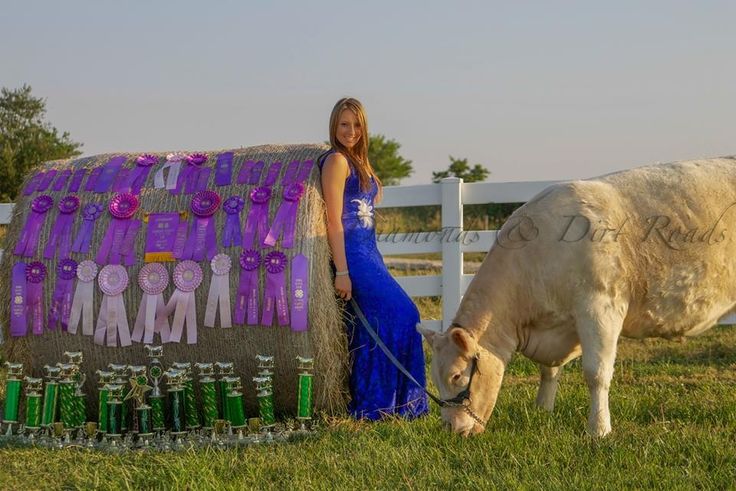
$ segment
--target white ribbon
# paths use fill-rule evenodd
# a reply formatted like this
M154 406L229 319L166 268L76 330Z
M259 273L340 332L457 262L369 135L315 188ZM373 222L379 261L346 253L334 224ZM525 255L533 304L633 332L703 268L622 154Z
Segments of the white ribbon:
M197 341L197 331L196 304L194 292L186 292L176 289L166 306L167 313L174 311L174 317L169 338L169 342L180 342L184 327L187 326L187 344L195 344Z
M93 309L94 299L94 280L86 282L78 279L76 288L71 308L70 318L68 326L68 332L76 335L79 322L81 317L82 323L82 331L83 335L93 335L94 331Z
M170 331L167 312L163 294L151 295L144 293L135 322L133 332L131 337L132 341L138 342L142 342L150 345L153 341L154 334L159 333L162 344L168 342L170 335Z
M181 169L182 163L181 161L168 161L154 174L154 187L158 189L175 189L177 185L178 177ZM164 179L164 171L168 168L168 175Z
M99 314L94 339L95 344L101 345L105 344L105 337L107 334L107 346L112 347L117 346L117 337L119 336L121 346L131 346L131 341L129 327L122 294L110 296L104 294Z
M215 327L215 321L218 305L219 303L220 323L222 328L228 328L232 327L231 312L231 306L229 292L229 272L221 275L213 274L210 286L207 302L204 322L204 326L209 327Z

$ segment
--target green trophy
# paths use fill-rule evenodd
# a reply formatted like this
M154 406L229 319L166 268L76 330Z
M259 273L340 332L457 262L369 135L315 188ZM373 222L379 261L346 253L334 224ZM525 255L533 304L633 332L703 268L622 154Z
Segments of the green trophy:
M140 376L147 382L146 371L147 373L147 367L143 365L128 365L129 381L132 385L132 381ZM133 397L134 398L130 398L131 402L131 429L134 435L139 432L138 423L138 413L136 410L139 403L138 399ZM126 394L124 401L130 400L129 399Z
M274 357L270 355L256 355L256 360L259 371L257 377L262 378L269 378L271 387L273 387L274 365Z
M45 365L44 369L46 373L46 383L44 389L42 412L41 427L49 431L49 436L53 436L53 425L58 419L58 412L60 368L55 366Z
M275 422L272 383L271 379L267 377L254 377L252 381L256 383L257 398L259 409L259 415L261 422L261 428L269 430L274 426Z
M312 374L314 363L312 358L304 358L297 355L298 369L300 371L298 375L298 399L297 418L301 424L300 431L306 431L307 423L312 420L313 410L313 374Z
M146 403L146 393L153 388L147 384L148 380L145 371L146 367L142 367L143 371L138 370L139 367L132 367L131 371L138 374L130 378L131 389L125 397L125 400L134 399L134 404L136 416L135 420L137 423L135 431L138 437L138 445L145 447L150 446L150 439L154 434L152 422L152 413L151 406Z
M227 406L227 395L231 389L226 381L227 378L234 376L234 364L231 362L216 362L215 366L217 370L218 377L217 382L217 386L219 393L219 403L222 410L222 416L224 420L230 422L229 412Z
M64 429L64 444L70 443L70 433L75 427L77 419L77 400L75 396L77 387L77 383L75 379L77 369L76 365L65 363L58 363L57 365L60 369L61 379L59 383L59 401L61 421Z
M7 425L6 437L13 435L13 426L18 424L19 407L20 401L22 381L23 365L19 363L14 363L6 362L5 365L8 369L8 373L6 381L5 390L6 399L5 399L3 423Z
M199 372L199 383L202 399L203 429L209 431L214 431L215 422L219 417L217 402L217 398L214 375L214 367L213 363L196 363L195 366Z
M42 393L41 395L43 380L40 378L34 378L26 376L24 380L26 381L25 396L25 426L24 430L28 438L32 443L41 427L41 413Z
M164 373L162 365L159 359L163 354L163 346L157 346L145 345L146 354L151 360L149 367L149 373L153 384L153 388L148 400L151 407L152 430L159 434L165 430L164 396L162 393L159 385Z
M189 362L184 363L180 362L174 362L172 365L174 369L180 370L184 373L183 386L184 384L185 406L186 428L190 433L197 430L201 427L196 401L196 396L194 390L194 384L192 374L192 364Z
M75 367L72 378L75 383L74 400L74 423L73 428L77 430L78 439L82 440L84 435L81 430L84 426L86 422L86 407L85 396L81 389L86 380L86 375L82 372L81 367L83 356L82 352L71 352L67 351L62 354L67 359L67 363Z
M107 403L107 424L106 433L104 434L105 438L109 443L110 447L115 448L119 447L123 435L122 429L123 403L122 398L123 386L118 384L109 384L105 387L109 395Z
M107 403L109 399L109 391L107 386L111 385L113 382L114 376L113 372L104 370L97 370L96 374L98 375L98 430L104 434L107 432L108 415L107 414Z
M122 394L124 393L128 378L127 374L129 365L109 363L108 367L114 374L113 385L121 385L121 413L120 415L121 425L120 429L121 433L125 433L128 429L128 414L129 416L128 406L122 399Z
M237 431L238 439L243 440L243 433L246 423L242 390L242 385L240 377L228 377L226 380L231 391L227 394L227 400L228 412L231 419L231 428Z
M175 439L175 446L182 447L182 437L187 434L186 427L186 419L185 410L186 412L185 391L184 386L186 375L183 371L171 368L163 374L167 377L169 408L170 435Z

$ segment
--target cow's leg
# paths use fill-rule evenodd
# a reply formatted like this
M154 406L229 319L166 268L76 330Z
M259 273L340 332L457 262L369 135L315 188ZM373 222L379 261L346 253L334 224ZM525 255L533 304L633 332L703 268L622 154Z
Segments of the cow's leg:
M591 405L588 421L588 432L594 436L604 436L611 431L610 417L608 399L610 385L613 374L617 343L622 328L624 308L613 305L609 297L600 296L587 302L577 310L577 328L582 350L582 362L585 379L590 391Z
M561 374L562 366L551 367L540 364L538 364L541 374L540 383L536 399L536 405L550 412L554 409L555 400L558 386L559 378Z

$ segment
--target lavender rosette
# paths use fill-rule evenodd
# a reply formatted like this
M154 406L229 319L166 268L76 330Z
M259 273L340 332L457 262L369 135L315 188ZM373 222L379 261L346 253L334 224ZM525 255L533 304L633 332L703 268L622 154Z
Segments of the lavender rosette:
M285 254L280 251L272 251L264 258L264 265L267 272L264 296L264 307L262 315L261 324L265 326L271 326L273 319L274 308L276 310L279 326L285 326L289 324L288 306L287 300L285 276L285 270L288 260Z
M80 319L82 322L83 335L94 335L93 315L94 295L94 281L98 272L98 266L93 260L85 260L78 263L76 268L77 284L72 303L68 327L68 332L72 334L76 334Z
M169 276L166 267L160 263L148 263L141 268L138 277L138 283L144 293L137 315L131 339L136 342L152 343L155 334L159 333L162 343L168 342L170 331L163 293L169 284Z
M174 311L174 315L169 342L179 342L185 327L187 328L187 344L195 344L197 340L196 302L194 292L201 283L203 276L202 268L195 262L190 260L183 260L174 268L173 281L177 288L167 304L166 308L168 312Z
M244 207L245 200L239 196L235 195L228 198L223 204L223 209L226 213L226 217L222 241L223 247L233 247L242 245L242 236L240 224L240 214Z
M268 223L268 208L272 193L271 188L266 186L260 186L253 189L249 196L251 203L244 230L242 245L243 249L248 249L252 248L255 240L263 240L266 236L269 230Z
M242 324L254 325L258 325L259 295L258 269L261 263L261 255L257 250L251 249L247 249L240 254L239 261L241 268L239 284L236 297L233 319L235 324L244 325Z
M231 311L229 289L229 272L232 266L232 261L228 255L222 253L214 256L210 263L213 274L210 284L204 320L205 327L214 327L219 305L220 323L222 328L228 328L232 327Z
M110 347L115 347L119 337L121 346L131 346L131 342L126 310L122 294L129 284L129 278L126 267L120 265L108 264L101 269L97 278L100 289L104 294L94 335L94 342L99 345L105 344Z
M94 229L95 222L101 215L104 209L103 204L93 203L87 203L82 210L82 217L83 219L72 247L72 252L88 254Z
M40 232L43 226L48 211L53 207L54 201L49 195L40 195L33 199L31 205L31 210L21 231L19 239L14 250L14 254L26 257L33 257L36 253L37 248L39 241Z
M50 329L55 329L60 322L63 331L67 331L72 307L74 279L76 279L78 264L75 260L69 258L63 259L57 264L57 279L49 310L48 321L48 325Z
M59 201L58 205L59 213L51 231L44 250L44 258L49 259L53 259L56 255L58 247L59 257L66 258L70 256L72 245L72 231L76 212L80 205L80 199L75 195L67 195Z
M283 230L283 239L281 245L285 248L292 248L295 236L296 221L299 202L305 190L304 185L300 182L292 182L283 188L283 200L273 220L271 227L263 241L263 247L274 246L279 236Z

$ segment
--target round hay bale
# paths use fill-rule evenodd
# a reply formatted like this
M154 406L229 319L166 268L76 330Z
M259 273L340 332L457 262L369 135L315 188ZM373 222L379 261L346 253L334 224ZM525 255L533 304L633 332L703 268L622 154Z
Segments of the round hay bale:
M253 186L237 184L237 177L243 163L249 160L265 161L264 177L270 162L284 162L280 175L273 188L274 196L270 203L269 224L282 200L280 180L289 162L315 160L298 208L296 238L293 248L283 249L278 241L275 249L283 251L289 259L300 253L309 258L309 278L308 331L295 333L289 327L269 326L234 326L228 329L204 327L203 320L212 273L208 260L201 263L205 279L196 291L198 342L189 346L184 335L180 343L165 343L162 362L166 368L176 361L207 362L234 361L236 374L242 377L247 411L251 415L257 414L255 392L251 379L256 375L256 354L273 355L275 359L274 392L277 411L290 416L297 411L297 356L315 358L314 408L332 414L343 414L348 397L347 386L348 357L347 343L339 306L333 291L330 267L330 251L326 236L326 214L316 160L326 149L324 145L303 144L299 145L271 145L207 152L210 157L206 165L213 168L207 188L217 191L225 199L234 194L247 199L241 215L241 228L245 222L251 202L247 198ZM42 376L44 365L60 362L64 351L82 351L84 358L82 367L88 379L84 387L91 416L96 413L96 370L106 367L109 363L147 365L149 361L140 342L128 347L110 347L94 344L92 336L81 335L81 327L75 336L57 329L34 336L29 327L28 336L9 337L10 311L10 282L12 266L18 261L42 260L49 271L44 283L44 305L47 313L56 280L57 259L44 260L42 254L53 224L56 210L46 220L40 236L40 245L34 258L21 258L12 254L30 207L31 199L38 195L24 196L20 193L2 245L4 250L0 270L4 272L5 281L0 282L0 316L6 341L3 347L6 360L23 363L27 374ZM154 173L165 163L166 152L160 152L160 162L153 167L141 192L139 213L185 211L190 207L191 195L174 195L166 190L153 188ZM143 263L145 224L135 240L136 264L128 268L130 283L123 295L129 325L132 329L143 293L136 280ZM105 154L96 156L45 163L37 170L93 168L103 165L114 155L127 156L125 167L132 167L138 154ZM233 301L238 287L240 247L222 248L220 242L226 214L219 211L215 214L219 253L229 254L234 266L230 273L230 296ZM233 152L232 185L219 187L214 184L215 155L225 151ZM110 221L108 212L96 221L90 254L72 254L74 260L93 259ZM78 194L83 204L95 202L107 205L114 193L84 193L84 181ZM94 316L96 322L103 295L96 284ZM56 200L68 194L64 191L44 191ZM163 297L168 300L175 288L171 281ZM261 270L259 292L263 298L265 276ZM76 214L74 232L79 228L82 214ZM177 262L164 263L170 274ZM288 289L291 266L286 271Z

